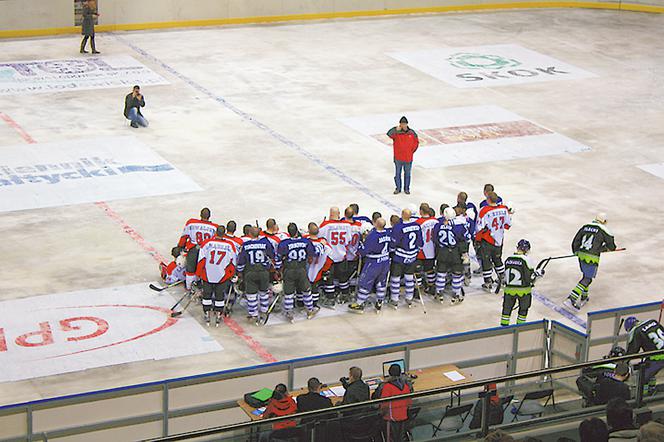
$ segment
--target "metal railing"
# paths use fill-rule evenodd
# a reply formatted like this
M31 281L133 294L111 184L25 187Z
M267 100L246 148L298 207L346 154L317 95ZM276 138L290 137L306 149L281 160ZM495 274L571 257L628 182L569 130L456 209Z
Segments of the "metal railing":
M370 400L353 404L335 406L333 410L329 408L254 421L215 427L159 438L147 439L143 442L166 442L181 441L196 438L219 435L225 433L255 428L295 419L328 416L333 412L340 414L344 412L365 410L369 407L396 400L411 399L419 399L431 396L449 393L460 390L479 388L485 389L489 384L508 384L520 380L532 378L547 378L551 379L554 374L591 368L600 364L614 363L623 361L642 360L653 356L664 355L664 349L654 351L598 360L554 368L545 369L475 381L466 382L452 386L432 389L401 395L397 398L393 397ZM636 396L634 400L635 408L641 407L643 403L643 391L645 363L639 363L637 371ZM489 425L486 417L489 413L482 413L482 434L487 434ZM488 408L489 394L480 394L485 410ZM566 413L560 413L567 418ZM548 417L549 421L554 419Z

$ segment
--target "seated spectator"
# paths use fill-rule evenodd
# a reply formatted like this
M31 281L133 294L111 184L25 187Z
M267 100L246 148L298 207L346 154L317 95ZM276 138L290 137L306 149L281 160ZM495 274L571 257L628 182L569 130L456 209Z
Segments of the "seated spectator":
M386 424L385 434L387 442L401 442L404 440L406 427L405 425L408 419L408 409L413 400L409 398L381 403L380 406L381 413ZM392 364L388 369L389 376L385 381L380 384L372 396L372 399L377 399L391 397L411 393L415 390L401 371L401 367L397 364Z
M515 442L514 438L505 432L501 430L494 430L488 434L484 439L485 442Z
M294 400L287 392L287 387L283 384L278 384L275 388L271 397L262 416L265 419L275 417L280 417L290 415L297 412L297 406ZM268 438L275 438L287 440L291 438L297 438L299 433L296 430L296 420L285 420L277 422L272 425L273 430Z
M307 388L308 392L297 397L297 411L302 412L313 411L330 407L333 405L330 399L321 394L321 389L323 385L317 378L313 377L308 380Z
M370 395L369 388L366 383L362 379L362 370L358 367L351 367L349 370L349 378L341 378L340 381L345 391L341 404L343 405L366 401L369 400Z
M592 417L594 418L588 418L581 422L578 429L580 438L580 442L608 442L608 428L604 421L598 418Z
M630 391L629 387L625 382L629 379L630 373L630 368L627 363L621 362L615 365L614 371L604 373L598 376L594 386L595 394L595 405L606 405L610 399L617 397L626 400L630 400Z
M612 398L607 404L606 408L607 422L609 429L609 442L620 442L637 441L637 431L633 423L634 418L632 409L623 398Z
M503 423L503 411L499 396L498 396L496 384L489 384L488 387L489 394L493 393L489 398L489 425L497 425ZM482 413L483 409L482 404L482 399L479 399L476 403L473 410L473 416L469 426L470 429L476 429L481 427Z
M331 400L320 393L323 385L317 378L313 377L308 380L307 386L308 392L297 397L297 411L302 412L313 411L328 408L333 406ZM334 428L328 428L328 420L335 416L326 414L326 415L311 417L304 417L300 420L302 425L309 424L317 422L316 436L316 440L325 441L332 441L330 433L333 431L338 432L335 425ZM314 426L311 424L309 430Z
M638 433L638 438L639 442L643 442L651 440L656 441L664 441L664 425L654 421L652 421L645 424L639 428Z
M127 95L125 99L124 116L131 121L131 127L136 128L140 126L144 127L148 127L149 123L143 116L140 108L145 106L145 101L143 96L140 92L140 86L137 85L133 87L132 92Z

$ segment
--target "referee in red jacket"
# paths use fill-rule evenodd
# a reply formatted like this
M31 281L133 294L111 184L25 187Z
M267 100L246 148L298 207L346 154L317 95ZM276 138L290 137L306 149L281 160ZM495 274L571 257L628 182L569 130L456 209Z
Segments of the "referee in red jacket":
M404 177L404 190L406 194L410 194L411 171L414 152L418 149L419 143L418 137L415 131L408 127L408 121L406 117L402 116L398 125L390 129L387 134L393 141L393 146L395 169L395 189L394 194L400 194L402 187L402 169Z

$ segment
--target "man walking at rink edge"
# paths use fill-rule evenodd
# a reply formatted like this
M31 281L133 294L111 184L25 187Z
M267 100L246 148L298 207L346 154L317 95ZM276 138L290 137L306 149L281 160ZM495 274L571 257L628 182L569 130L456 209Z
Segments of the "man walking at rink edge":
M606 214L600 212L592 222L581 227L574 239L572 245L572 251L578 257L581 271L583 276L579 282L572 290L568 298L564 303L568 307L578 310L589 300L589 287L593 280L596 276L600 260L600 254L603 252L616 250L616 246L614 238L606 226L607 223Z
M419 141L416 132L408 127L408 121L406 117L402 116L398 125L390 129L387 134L393 141L393 148L395 168L395 189L394 194L400 194L402 187L402 169L404 177L403 187L406 194L410 194L411 171L414 152L418 149Z

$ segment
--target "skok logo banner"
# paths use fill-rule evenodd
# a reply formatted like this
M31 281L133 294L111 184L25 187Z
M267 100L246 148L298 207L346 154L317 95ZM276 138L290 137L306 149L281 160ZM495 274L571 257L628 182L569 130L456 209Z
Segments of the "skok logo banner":
M66 59L6 62L0 63L0 95L70 91L122 87L130 88L134 85L148 86L170 84L165 79L130 56L124 55L111 56L76 58Z
M554 81L591 78L597 75L550 57L517 45L498 45L456 48L444 48L407 52L388 53L390 56L406 64L459 88L488 87L547 81Z

